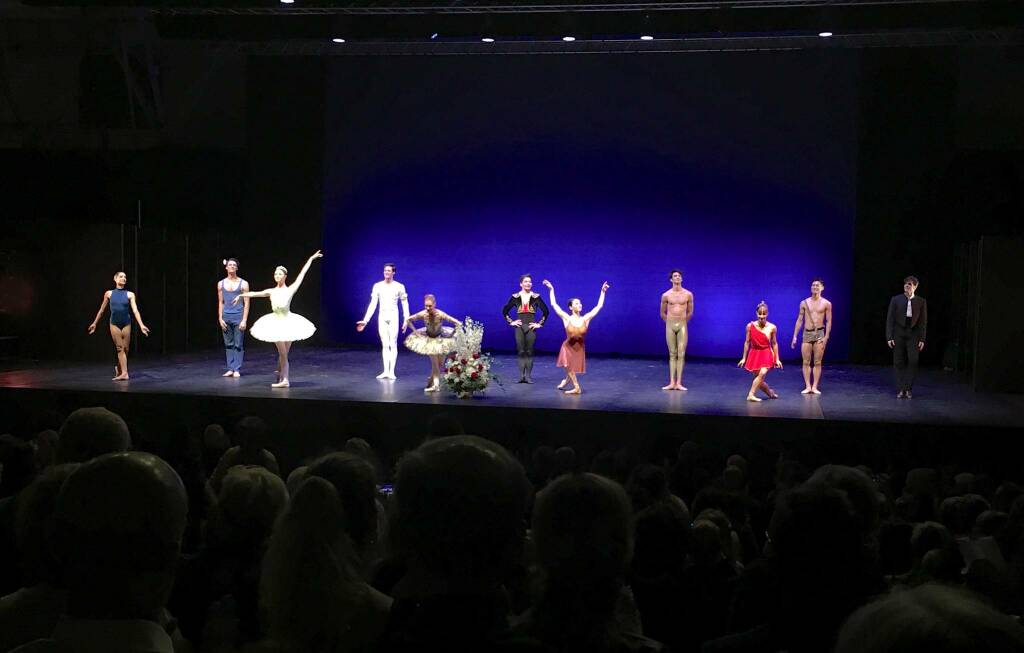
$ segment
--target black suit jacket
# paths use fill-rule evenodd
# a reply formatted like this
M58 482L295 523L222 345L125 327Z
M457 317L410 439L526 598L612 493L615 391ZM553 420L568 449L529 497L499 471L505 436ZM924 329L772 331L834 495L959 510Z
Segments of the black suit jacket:
M895 327L905 325L907 303L908 299L905 294L899 294L891 299L888 309L886 324L886 341L894 340ZM927 301L922 297L916 295L911 299L912 307L911 329L917 330L920 343L926 339L927 319Z

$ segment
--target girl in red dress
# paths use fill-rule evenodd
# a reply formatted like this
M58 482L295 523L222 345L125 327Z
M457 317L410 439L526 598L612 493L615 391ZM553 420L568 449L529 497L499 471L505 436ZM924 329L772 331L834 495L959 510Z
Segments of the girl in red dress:
M562 318L566 331L567 336L561 347L556 365L566 369L566 378L556 387L561 391L570 381L573 387L564 394L581 394L581 389L578 382L577 374L585 373L585 356L584 339L590 321L602 308L609 285L606 281L602 286L597 304L594 309L586 314L582 314L582 302L577 298L571 299L569 305L571 314L564 311L557 305L553 286L547 279L542 283L549 288L549 297L551 306L558 316Z
M775 325L767 321L768 309L767 304L762 301L756 308L757 320L747 324L744 346L743 357L737 365L753 373L754 377L746 400L757 402L762 400L753 394L760 388L770 399L778 399L778 394L769 387L765 380L768 371L773 367L781 369L783 367L779 356L776 335L777 330Z

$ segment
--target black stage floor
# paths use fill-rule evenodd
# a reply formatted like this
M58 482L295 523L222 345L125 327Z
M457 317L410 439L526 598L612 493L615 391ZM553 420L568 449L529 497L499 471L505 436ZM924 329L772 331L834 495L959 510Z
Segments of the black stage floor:
M768 379L781 398L754 403L744 400L751 376L727 361L689 361L683 378L689 392L661 391L667 375L667 360L590 356L580 396L565 395L554 388L562 376L550 356L537 356L533 385L519 384L514 355L497 355L495 369L504 383L468 400L443 392L423 393L429 366L424 358L403 350L397 364L398 381L375 380L381 364L379 352L296 345L292 355L290 389L272 389L275 356L268 351L249 350L241 379L223 378L221 351L155 358L132 358L130 382L111 382L111 362L15 365L0 373L0 405L15 410L28 405L65 411L81 405L106 405L127 415L164 415L179 420L226 420L249 412L264 415L284 433L298 458L329 442L359 434L396 453L423 435L431 418L443 412L462 422L467 431L485 434L513 446L578 444L588 440L605 445L653 437L667 438L666 456L680 439L701 437L734 441L825 436L857 440L859 451L872 446L873 439L939 433L960 438L980 434L1020 440L1024 396L979 394L947 372L922 370L912 400L896 400L889 367L826 365L822 396L800 395L803 383L798 363L770 373Z

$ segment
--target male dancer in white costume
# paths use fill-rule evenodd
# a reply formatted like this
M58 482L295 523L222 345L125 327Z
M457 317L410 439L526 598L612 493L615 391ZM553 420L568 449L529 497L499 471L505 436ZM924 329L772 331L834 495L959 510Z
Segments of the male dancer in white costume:
M378 328L382 346L383 372L375 378L396 380L395 367L398 352L397 341L400 328L410 314L408 299L404 285L394 280L396 266L392 263L385 263L383 271L384 280L374 284L371 295L371 300L363 319L356 323L356 329L361 333L371 318L379 303ZM400 300L402 307L403 319L399 319L398 304Z

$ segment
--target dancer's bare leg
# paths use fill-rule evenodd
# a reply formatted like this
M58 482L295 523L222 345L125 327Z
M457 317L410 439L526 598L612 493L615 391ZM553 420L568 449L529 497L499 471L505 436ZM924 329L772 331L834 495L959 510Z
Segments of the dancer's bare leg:
M440 361L441 357L437 355L429 356L431 363L431 373L430 380L427 387L424 390L428 392L435 392L439 390L440 374Z
M816 394L821 394L818 388L821 381L822 371L822 361L825 348L825 344L824 340L820 340L813 344L813 351L814 357L812 383L811 386L811 393Z
M120 328L112 324L110 326L111 336L116 350L117 364L116 373L112 380L129 380L127 365L127 352L130 345L131 325Z
M278 351L279 359L279 366L280 372L279 381L271 385L275 388L289 387L289 369L288 354L291 342L276 342L275 344Z
M778 394L770 388L765 379L759 387L769 398L774 399L778 398Z
M754 394L764 382L765 377L767 373L767 368L761 368L759 372L755 374L749 391L747 396L747 400L757 402L763 401L759 398Z
M581 394L581 389L579 385L576 373L571 371L567 373L568 378L572 384L573 389L565 392L565 394Z
M805 387L800 394L811 394L813 386L812 383L812 361L813 345L810 343L801 343L802 367L802 372L805 383Z

